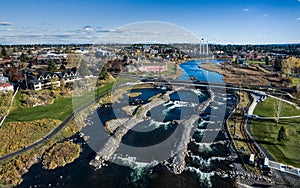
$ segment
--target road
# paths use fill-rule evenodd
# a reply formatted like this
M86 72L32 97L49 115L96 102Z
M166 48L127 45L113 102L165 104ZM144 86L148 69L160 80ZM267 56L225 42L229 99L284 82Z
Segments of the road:
M298 168L291 167L287 165L273 161L269 161L269 167L273 169L274 169L287 173L295 175L299 177L300 177L300 169Z

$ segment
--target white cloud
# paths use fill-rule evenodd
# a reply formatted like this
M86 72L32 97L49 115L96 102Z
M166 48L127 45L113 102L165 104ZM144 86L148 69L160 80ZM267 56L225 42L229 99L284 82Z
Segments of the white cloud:
M10 22L0 22L0 26L10 26L14 24Z
M94 30L94 28L88 25L84 27L82 27L84 28L81 30L86 31L90 32Z
M242 9L243 12L248 12L250 10L247 8Z
M300 21L300 17L295 19L297 20L295 21Z
M264 17L268 17L270 15L266 14L261 15Z

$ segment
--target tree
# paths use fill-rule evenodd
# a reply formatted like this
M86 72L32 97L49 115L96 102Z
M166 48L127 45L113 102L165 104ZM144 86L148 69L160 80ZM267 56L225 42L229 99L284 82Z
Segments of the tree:
M61 71L65 71L66 69L65 65L61 64L60 68L58 69Z
M57 84L58 78L57 77L53 77L52 79L51 77L50 83L51 81L50 85L51 83L51 89L55 89Z
M51 60L48 61L48 64L47 71L52 72L56 72L57 71L57 67L55 62L51 59Z
M281 57L277 56L275 59L274 66L275 71L279 71L278 72L282 70L281 67L282 69L282 61Z
M269 59L267 55L265 58L265 64L268 65L269 65Z
M106 65L103 65L103 66L99 74L98 79L102 80L103 79L104 80L108 78L109 74L108 74Z
M291 57L289 58L284 60L281 64L281 70L283 74L291 74L292 70L292 69L296 67L296 59L295 57Z
M23 62L27 62L28 58L26 54L22 53L20 57L20 61Z
M279 140L280 142L288 139L288 130L283 126L279 129L277 137L278 142Z
M7 52L5 47L3 47L1 53L3 57L6 57L7 56Z
M60 85L63 89L65 87L66 83L64 78L61 78L60 83Z
M277 101L273 103L273 108L274 120L276 123L276 127L279 123L280 115L283 109L283 104L281 100L275 100Z

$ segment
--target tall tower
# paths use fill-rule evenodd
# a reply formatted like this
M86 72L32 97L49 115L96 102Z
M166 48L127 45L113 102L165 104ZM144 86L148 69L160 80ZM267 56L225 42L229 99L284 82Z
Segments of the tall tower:
M208 42L207 40L206 47L206 54L208 57L208 50L209 52L208 46Z
M205 48L204 39L203 37L201 40L202 47L203 45L202 52L201 54L203 55L205 52Z
M199 49L199 53L201 57L202 51L202 41L200 39Z

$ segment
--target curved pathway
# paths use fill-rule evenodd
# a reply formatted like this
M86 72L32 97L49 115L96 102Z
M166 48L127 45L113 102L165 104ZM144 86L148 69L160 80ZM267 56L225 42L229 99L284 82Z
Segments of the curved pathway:
M93 101L85 105L77 110L71 114L57 127L53 130L47 135L39 140L23 148L6 155L2 156L0 156L0 162L11 158L21 154L28 151L33 148L40 145L45 143L47 141L52 138L63 128L75 117L75 115L79 113L88 107L93 104L98 100L108 94L111 90L109 90L107 91L98 97Z

